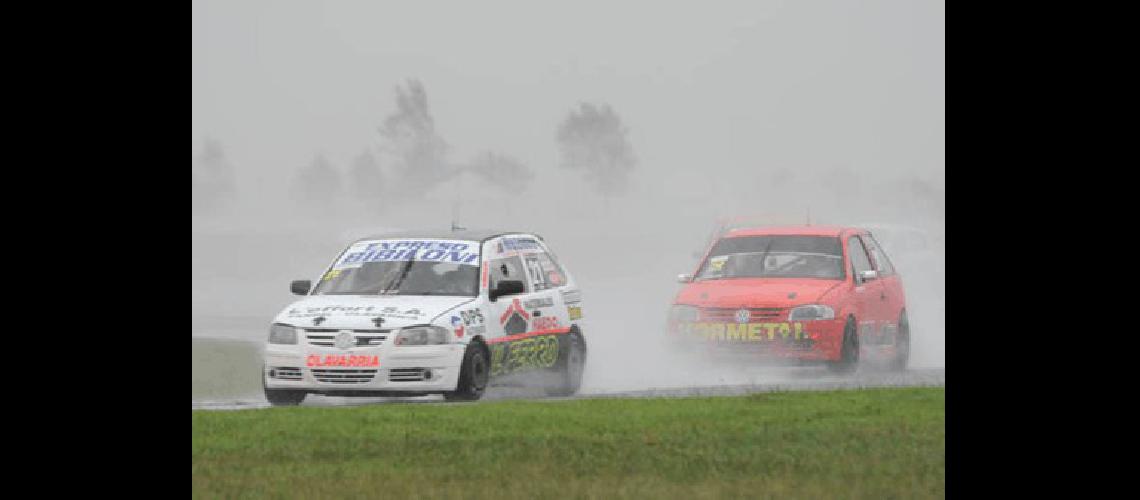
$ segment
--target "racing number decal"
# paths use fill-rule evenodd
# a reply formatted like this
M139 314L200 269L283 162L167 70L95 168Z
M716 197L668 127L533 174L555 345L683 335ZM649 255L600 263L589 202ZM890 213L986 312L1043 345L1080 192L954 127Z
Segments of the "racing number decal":
M561 287L566 284L566 280L561 271L548 254L540 252L525 256L525 263L532 279L533 289L537 291Z
M536 291L540 290L544 290L548 288L541 266L539 263L537 256L532 254L525 257L525 263L532 280L532 289Z

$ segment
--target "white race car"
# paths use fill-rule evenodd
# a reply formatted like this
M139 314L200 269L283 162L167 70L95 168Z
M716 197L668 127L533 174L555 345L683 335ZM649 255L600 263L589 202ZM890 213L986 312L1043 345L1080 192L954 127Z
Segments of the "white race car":
M309 394L344 396L408 396L441 394L448 400L478 400L488 385L542 385L550 395L570 395L579 390L587 348L580 324L582 295L571 276L558 262L539 236L525 232L461 231L419 234L393 234L359 239L341 253L313 287L311 280L293 281L290 290L306 297L291 304L274 319L266 348L263 379L266 398L273 405L297 405Z

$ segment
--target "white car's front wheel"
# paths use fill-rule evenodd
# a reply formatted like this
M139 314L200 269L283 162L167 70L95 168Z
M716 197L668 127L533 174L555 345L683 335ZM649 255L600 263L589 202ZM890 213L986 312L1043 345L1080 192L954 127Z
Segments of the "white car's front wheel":
M306 397L306 392L302 391L283 389L270 389L266 388L264 391L266 398L272 406L295 406L300 404Z
M490 364L487 354L487 350L481 342L476 341L467 345L460 371L458 383L455 391L447 392L443 394L447 401L474 401L481 398L489 381L490 369Z
M271 389L265 386L265 375L262 374L263 389L265 397L272 406L295 406L300 404L305 398L307 394L305 391L286 389Z

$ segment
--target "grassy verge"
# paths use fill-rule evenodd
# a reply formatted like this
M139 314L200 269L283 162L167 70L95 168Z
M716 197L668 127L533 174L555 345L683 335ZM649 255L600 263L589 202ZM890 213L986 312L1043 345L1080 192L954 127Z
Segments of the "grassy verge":
M945 496L944 388L908 388L819 392L771 393L737 397L674 399L619 399L487 402L467 405L403 404L332 408L286 408L233 412L193 411L192 476L194 497L273 496L338 497L561 498L663 497L924 498Z
M224 399L258 397L262 394L260 344L237 340L192 338L192 399Z

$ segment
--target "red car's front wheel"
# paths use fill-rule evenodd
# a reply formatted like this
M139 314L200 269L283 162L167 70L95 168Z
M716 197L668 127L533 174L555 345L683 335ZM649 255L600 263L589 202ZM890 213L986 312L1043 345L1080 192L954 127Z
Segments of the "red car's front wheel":
M853 317L849 317L847 322L844 327L839 360L835 361L829 361L827 365L830 371L837 373L849 373L855 371L858 366L859 362L860 349L856 329L856 322Z

